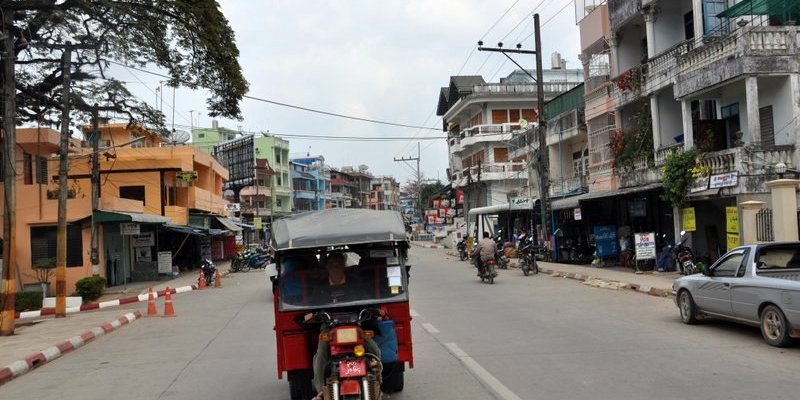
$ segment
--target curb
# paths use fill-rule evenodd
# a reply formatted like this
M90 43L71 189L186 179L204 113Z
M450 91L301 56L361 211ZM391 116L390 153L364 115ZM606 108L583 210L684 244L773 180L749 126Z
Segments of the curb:
M107 322L100 326L87 331L80 335L74 336L41 351L30 355L23 360L18 360L11 363L0 369L0 386L30 371L54 360L59 358L65 354L77 349L97 338L101 336L114 331L142 317L139 311L126 314L114 320Z
M442 245L432 244L420 244L412 242L413 245L418 247L435 249L444 248L446 247Z
M144 302L148 301L148 293L140 295L97 303L84 304L78 307L71 307L66 309L66 314L70 314L87 311L91 311L101 309L139 302ZM45 308L33 311L15 312L15 319L23 319L30 318L53 315L55 314L55 308ZM169 293L174 294L187 292L198 289L197 285L190 285L177 288L171 288ZM167 295L165 290L154 291L154 298L163 297ZM0 373L0 379L2 379L2 373Z
M552 277L561 277L580 281L600 288L619 289L628 289L640 293L656 297L671 297L674 295L672 289L664 289L631 283L608 280L598 278L587 275L557 271L546 268L540 268L540 272L548 275Z

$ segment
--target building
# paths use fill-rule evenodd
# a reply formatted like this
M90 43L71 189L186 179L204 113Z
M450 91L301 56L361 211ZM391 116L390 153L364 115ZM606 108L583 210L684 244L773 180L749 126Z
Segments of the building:
M104 123L100 125L99 188L98 209L92 210L90 149L87 143L70 138L67 213L67 291L71 290L79 279L96 274L106 278L110 286L136 281L155 280L159 273L173 273L173 268L190 269L200 264L201 257L223 258L233 245L232 233L242 230L224 217L226 201L222 199L222 186L229 174L213 157L190 146L167 146L162 144L161 138L139 127L125 124ZM35 284L31 267L55 266L58 184L58 159L55 155L60 147L60 132L47 128L17 129L17 167L20 172L16 185L16 252L23 286ZM92 221L98 225L98 269L93 271L90 243ZM159 257L162 253L169 257L168 265L159 265ZM193 227L193 220L201 223Z
M331 199L331 181L330 168L324 164L324 156L314 156L296 157L291 160L292 174L294 193L294 212L324 210Z
M490 210L493 216L499 214L492 206L507 212L512 198L525 198L532 209L533 200L538 197L533 169L529 167L532 161L531 154L538 150L538 141L534 140L533 129L528 129L528 122L538 121L536 98L537 86L529 75L536 72L518 70L496 83L488 83L480 76L451 76L448 86L440 89L437 114L443 118L443 128L448 134L449 169L448 173L452 188L463 191L463 215L467 215L474 209ZM566 69L559 55L554 54L554 69L543 71L545 99L549 100L579 85L583 79L583 71L579 69ZM512 227L527 227L531 224L529 211L525 219L510 218Z
M212 128L202 128L192 129L192 145L201 150L209 154L213 154L215 146L219 144L233 139L240 135L240 132L222 127L218 127L218 120L212 120Z
M346 172L335 169L330 170L331 195L326 208L361 208L357 206L359 194L357 178Z
M356 188L352 191L353 196L353 208L368 208L368 200L372 190L372 183L373 175L368 171L368 167L365 165L359 165L357 169L351 166L344 166L339 170L345 173L352 177L352 181Z
M400 185L392 176L382 176L380 177L374 177L371 182L371 193L367 200L367 208L378 210L391 210L400 211Z

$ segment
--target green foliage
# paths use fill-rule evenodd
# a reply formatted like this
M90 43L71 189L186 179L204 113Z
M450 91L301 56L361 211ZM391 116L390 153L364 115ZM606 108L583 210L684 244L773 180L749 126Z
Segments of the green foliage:
M96 300L101 296L106 284L106 280L104 277L96 276L91 276L80 279L76 284L76 294L82 297L84 302Z
M610 144L614 158L613 167L619 171L625 172L630 171L634 168L635 161L644 155L646 157L648 165L652 166L654 162L653 145L652 125L650 109L649 105L644 105L642 109L633 116L633 128L623 131L617 131L613 133Z
M701 273L705 272L708 268L708 265L704 262L700 261L695 264L695 268L697 272Z
M42 308L43 295L41 291L32 291L30 292L20 292L16 293L15 298L15 311L19 312L35 310L38 310Z
M662 168L662 181L664 189L664 194L662 198L670 203L674 206L678 206L682 205L694 179L693 170L696 166L698 154L698 150L691 149L687 151L671 153L666 159L665 165Z

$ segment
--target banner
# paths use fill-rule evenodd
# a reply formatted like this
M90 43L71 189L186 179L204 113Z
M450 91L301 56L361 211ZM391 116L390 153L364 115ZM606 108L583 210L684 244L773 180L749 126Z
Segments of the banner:
M690 208L685 208L681 210L682 220L682 227L684 231L691 232L696 230L695 208L691 207L688 207Z
M731 233L739 234L739 220L738 207L732 206L734 207L726 207L726 232L730 234Z
M637 260L656 259L656 253L655 232L649 232L647 233L635 233L634 236L636 255Z
M254 228L259 230L262 229L262 221L261 217L255 217L254 216L253 221Z
M740 246L739 236L738 233L727 233L727 249L728 251Z
M594 231L597 255L601 258L608 257L612 257L618 255L617 246L617 237L616 226L612 225L607 226L595 226Z

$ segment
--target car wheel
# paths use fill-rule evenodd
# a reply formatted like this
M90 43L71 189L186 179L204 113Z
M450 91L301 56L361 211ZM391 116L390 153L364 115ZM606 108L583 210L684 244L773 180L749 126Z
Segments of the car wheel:
M697 322L697 308L692 296L688 290L682 290L678 296L678 303L681 319L685 324L693 324Z
M762 335L765 341L772 346L781 347L785 347L791 343L790 328L785 316L779 308L773 305L769 305L764 308L761 314L761 323L760 323Z

